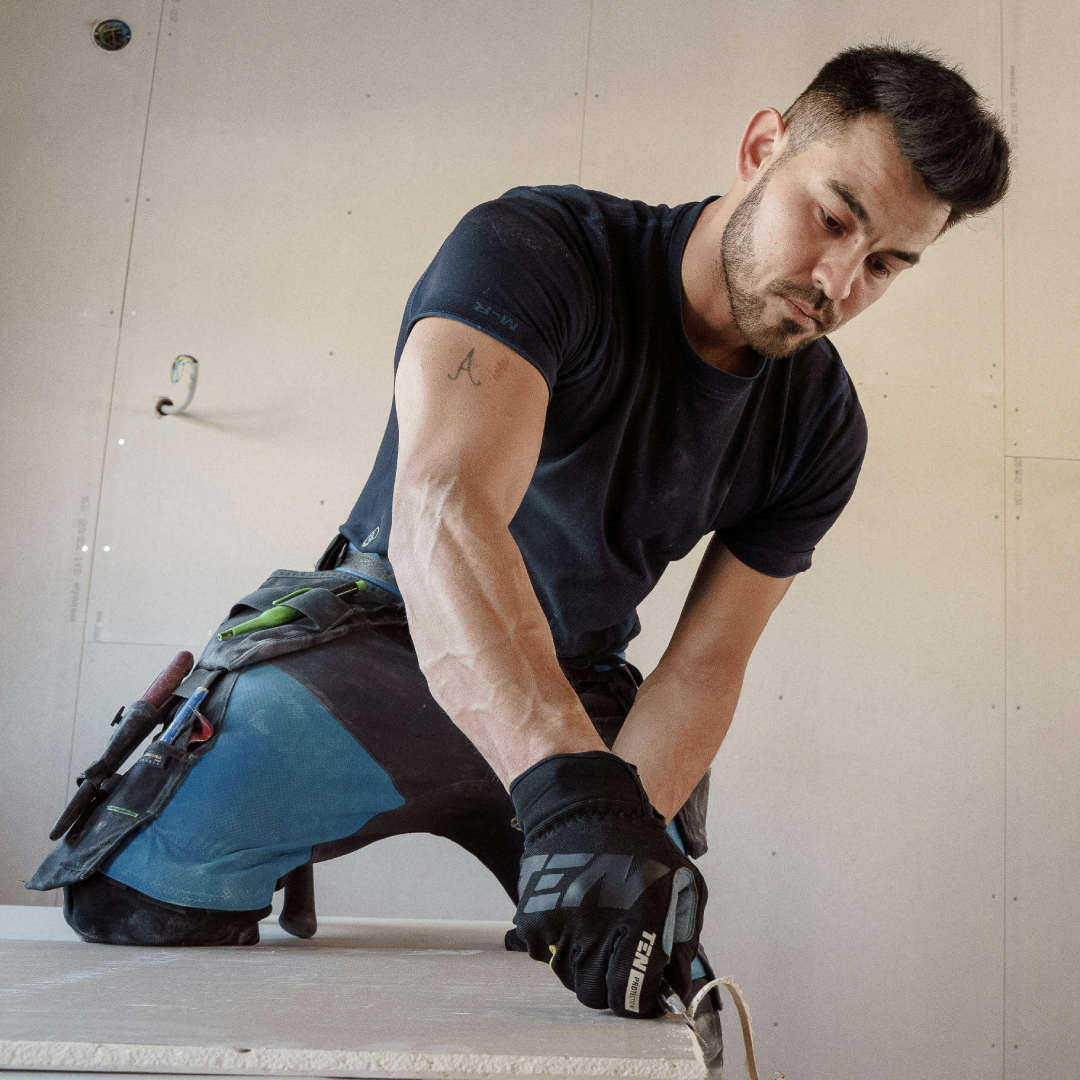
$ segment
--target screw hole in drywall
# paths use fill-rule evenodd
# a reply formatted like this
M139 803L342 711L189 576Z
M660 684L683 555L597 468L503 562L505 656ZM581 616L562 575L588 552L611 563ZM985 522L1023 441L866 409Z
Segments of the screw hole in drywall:
M93 32L93 39L100 48L106 51L118 51L128 45L131 39L131 30L128 24L118 19L106 19L96 25Z

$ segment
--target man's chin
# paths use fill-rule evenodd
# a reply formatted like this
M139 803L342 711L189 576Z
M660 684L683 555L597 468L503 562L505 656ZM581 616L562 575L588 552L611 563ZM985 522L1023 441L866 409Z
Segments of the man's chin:
M784 318L774 326L750 336L748 342L755 351L768 359L783 359L789 357L804 348L823 333L819 330L809 330L790 319Z

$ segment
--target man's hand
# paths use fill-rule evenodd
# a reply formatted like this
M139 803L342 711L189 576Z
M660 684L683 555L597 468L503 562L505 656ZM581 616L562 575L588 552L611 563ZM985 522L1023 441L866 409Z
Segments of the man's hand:
M659 1012L658 993L663 977L682 996L688 991L707 894L703 877L666 834L662 818L651 805L633 766L609 752L587 752L546 757L513 781L511 794L525 838L515 927L533 959L547 961L560 980L587 1006L630 1017L649 1017Z

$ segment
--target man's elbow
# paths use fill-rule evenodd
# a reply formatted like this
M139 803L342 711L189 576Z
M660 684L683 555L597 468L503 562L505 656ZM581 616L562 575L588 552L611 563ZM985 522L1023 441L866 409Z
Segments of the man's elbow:
M678 687L682 693L705 699L712 698L719 700L725 699L733 693L737 696L741 689L750 654L740 647L724 650L717 649L695 656L670 656L663 658L651 677L658 683L667 681Z

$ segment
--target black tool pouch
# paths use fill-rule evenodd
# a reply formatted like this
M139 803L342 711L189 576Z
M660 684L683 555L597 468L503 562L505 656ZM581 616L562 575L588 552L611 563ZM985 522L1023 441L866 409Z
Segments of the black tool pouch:
M189 752L184 745L169 745L156 740L149 744L134 766L124 774L114 775L102 784L98 799L86 814L55 845L26 887L33 890L47 891L88 878L133 834L158 817L199 757L213 747L214 737ZM195 685L210 686L226 673L222 671L208 672L197 667L174 696L169 714L174 713L188 696ZM231 686L220 686L218 700L226 699ZM214 710L202 709L208 714L220 715L225 709L219 704ZM186 744L186 734L180 742Z
M357 582L355 575L342 571L298 571L276 570L260 588L237 602L218 631L232 628L275 606L275 602L300 589L309 590L288 599L287 605L303 613L300 618L275 627L259 628L222 642L213 636L198 663L200 667L236 670L283 655L319 645L343 636L362 626L379 627L382 622L404 622L404 609L392 594L373 585L355 593L347 599L334 595L333 590Z

